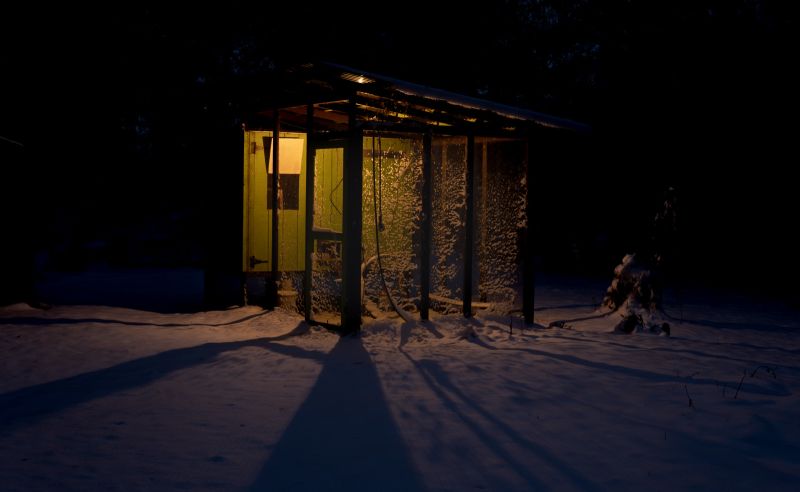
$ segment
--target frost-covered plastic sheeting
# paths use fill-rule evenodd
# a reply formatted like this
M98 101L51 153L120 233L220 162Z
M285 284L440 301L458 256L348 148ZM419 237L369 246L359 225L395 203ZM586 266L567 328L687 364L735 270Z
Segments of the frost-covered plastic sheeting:
M472 285L473 301L488 302L490 311L505 313L521 308L521 239L525 224L525 143L515 139L477 138L475 142L475 169L474 192ZM446 303L433 300L432 308L445 312L458 312L463 293L464 269L464 253L466 237L466 199L467 139L463 137L433 139L432 197L433 217L431 291L434 295L453 300Z
M362 246L363 303L374 314L393 310L384 292L380 274L381 266L388 289L397 305L407 311L417 311L420 298L420 256L422 209L422 137L417 135L401 136L376 134L367 134L363 141ZM486 302L490 311L506 313L521 307L521 268L520 239L525 223L525 142L506 139L477 138L475 142L475 184L474 193L472 286L473 300ZM467 137L435 137L432 142L432 198L431 280L432 308L442 312L460 312L465 269ZM341 242L316 240L312 262L312 305L315 316L322 322L341 314ZM342 150L325 149L317 153L315 165L314 229L341 233L342 222L341 181L342 167ZM376 229L378 233L381 260L379 265Z
M526 182L525 142L517 140L493 139L476 139L475 200L475 259L473 279L477 284L473 291L478 293L480 300L489 302L491 311L506 312L521 308L522 302L521 290L522 236L526 222L525 208Z
M466 235L466 153L467 137L435 137L432 141L432 226L431 293L446 298L459 300L462 296L463 282L464 247ZM432 308L443 311L459 309L451 304L442 304L434 302Z
M341 241L318 240L316 250L312 254L312 282L311 287L312 307L316 321L339 324L341 316L342 274L342 245Z
M376 243L376 222L379 232L381 262L388 289L399 307L412 311L418 307L420 279L419 271L422 170L422 142L420 137L412 136L406 138L388 137L375 134L364 138L363 168L362 233L363 258L364 300L367 305L374 304L380 311L391 311L392 307L385 295L380 277Z

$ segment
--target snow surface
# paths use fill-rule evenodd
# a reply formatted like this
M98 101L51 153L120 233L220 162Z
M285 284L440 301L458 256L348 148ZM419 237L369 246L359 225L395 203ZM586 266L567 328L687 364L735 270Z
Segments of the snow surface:
M800 478L800 330L797 313L776 304L737 297L685 294L683 304L668 303L673 337L610 333L618 319L595 311L605 287L561 280L537 289L536 327L523 330L519 318L487 315L473 320L444 315L428 323L403 323L397 318L371 321L357 338L343 338L305 324L294 314L251 307L192 314L162 314L114 307L64 306L43 310L17 305L0 308L0 489L4 491L73 490L419 490L442 491L491 490L799 490Z

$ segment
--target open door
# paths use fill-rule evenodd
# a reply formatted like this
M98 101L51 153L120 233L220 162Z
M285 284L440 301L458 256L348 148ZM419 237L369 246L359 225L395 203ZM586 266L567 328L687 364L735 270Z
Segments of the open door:
M311 151L308 182L310 194L306 212L307 231L309 239L306 243L306 278L308 282L306 296L306 317L311 322L338 328L342 326L343 298L344 218L344 188L346 148L346 140L324 140L316 139L309 147Z

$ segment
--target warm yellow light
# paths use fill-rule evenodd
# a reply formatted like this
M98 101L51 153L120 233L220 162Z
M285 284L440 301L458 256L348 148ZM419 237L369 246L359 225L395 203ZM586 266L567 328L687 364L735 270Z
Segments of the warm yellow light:
M342 79L346 80L360 84L368 84L374 82L374 80L368 77L345 72L340 75Z

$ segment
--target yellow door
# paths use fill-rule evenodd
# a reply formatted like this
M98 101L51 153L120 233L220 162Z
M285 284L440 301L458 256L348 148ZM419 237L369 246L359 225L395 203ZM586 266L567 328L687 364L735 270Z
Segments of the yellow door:
M244 131L243 213L243 260L242 267L244 272L271 272L272 218L272 192L271 188L273 131ZM306 135L302 133L280 132L280 175L278 219L278 271L304 271L305 214Z

